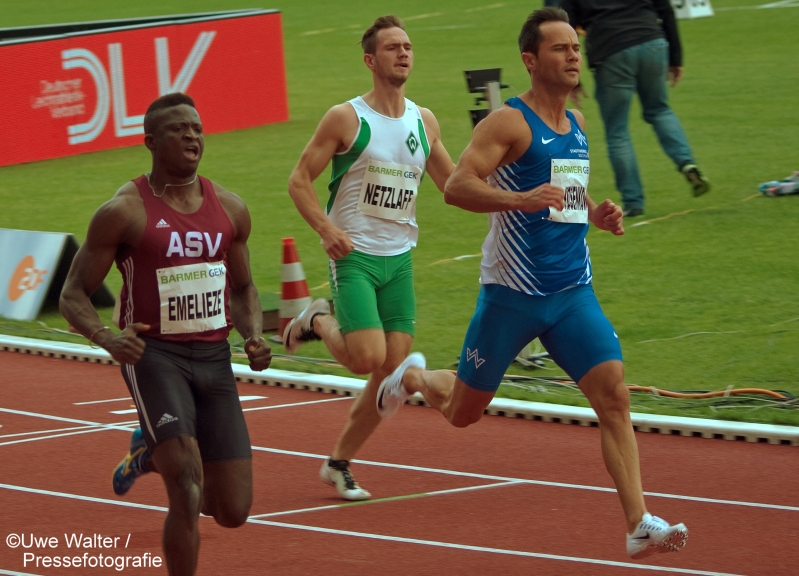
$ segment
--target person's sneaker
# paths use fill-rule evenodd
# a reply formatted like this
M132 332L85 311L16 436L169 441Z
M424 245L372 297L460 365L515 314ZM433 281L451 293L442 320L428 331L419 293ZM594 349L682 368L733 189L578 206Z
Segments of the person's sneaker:
M686 164L681 169L681 171L691 186L693 195L695 197L701 196L709 191L711 187L710 183L704 176L695 164Z
M292 354L300 347L303 342L320 339L314 332L312 322L315 316L321 314L330 314L330 307L328 302L325 298L321 298L314 301L308 306L298 315L287 324L283 334L283 343L288 353Z
M778 196L791 194L799 192L799 183L788 181L770 181L761 184L757 187L760 193L766 196Z
M127 493L138 477L150 471L149 466L151 455L144 440L141 428L137 428L132 435L130 445L130 451L116 467L113 472L112 479L112 483L115 494L121 496Z
M353 501L357 501L366 500L371 498L371 494L360 486L354 479L349 469L349 462L345 460L332 461L329 457L323 464L320 470L320 478L327 484L335 487L341 497L346 500Z
M633 209L628 209L623 211L623 216L626 218L631 218L635 217L642 216L644 213L643 209L639 208L631 208Z
M391 374L382 381L378 389L376 399L377 411L382 418L388 418L394 415L405 402L410 395L402 383L402 378L407 369L411 367L416 367L424 369L426 365L425 357L419 352L414 352L409 355Z
M626 543L627 552L634 559L641 559L656 553L677 552L685 546L688 535L688 530L684 524L670 525L664 520L646 513L632 534L627 534Z
M779 181L771 181L759 185L759 191L766 196L779 196L799 193L799 172L797 172L783 180Z

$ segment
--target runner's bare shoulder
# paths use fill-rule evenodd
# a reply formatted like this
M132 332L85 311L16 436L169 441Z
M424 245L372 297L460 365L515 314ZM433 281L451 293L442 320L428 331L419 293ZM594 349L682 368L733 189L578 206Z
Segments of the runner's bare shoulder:
M425 128L427 131L432 133L437 136L440 134L440 127L437 119L434 114L430 109L419 106L418 105L418 109L422 118Z
M493 147L498 146L507 148L507 152L499 165L503 166L518 159L530 145L533 136L531 129L520 110L505 105L489 113L487 117L480 121L474 129L472 142L479 148L483 146Z
M344 102L330 108L323 118L323 120L331 123L357 126L358 118L354 108L349 102Z
M211 182L219 200L226 212L230 215L247 209L245 203L241 197L234 193L226 189L221 185L215 182Z
M341 148L348 148L354 140L358 130L359 124L359 120L356 112L352 105L347 102L336 105L329 109L320 122L317 131L317 137L322 137L323 140L336 140L339 144L339 150L336 151L341 153Z
M212 182L214 190L221 204L234 226L237 234L242 230L249 232L250 222L250 216L246 205L242 198L236 194L229 191L216 182Z
M585 130L585 118L581 111L577 109L568 109L574 116L577 122L581 129Z
M146 222L146 213L143 201L136 186L132 181L128 181L116 192L112 198L104 203L96 212L92 220L92 227L96 227L110 238L115 238L134 245L143 232Z

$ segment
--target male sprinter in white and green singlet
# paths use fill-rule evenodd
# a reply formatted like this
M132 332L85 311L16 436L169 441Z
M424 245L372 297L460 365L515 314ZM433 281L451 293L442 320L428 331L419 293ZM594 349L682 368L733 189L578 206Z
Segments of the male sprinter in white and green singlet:
M427 172L441 192L453 169L453 161L441 142L439 125L434 115L405 98L405 84L413 65L412 45L400 19L393 15L378 18L362 37L365 63L373 75L374 87L370 92L330 109L322 119L289 178L289 193L303 218L317 232L330 259L329 277L337 318L332 318L327 300L317 299L287 326L282 339L288 352L293 353L305 340L322 339L335 358L355 374L371 374L363 393L356 399L348 421L331 454L319 473L323 481L334 486L343 499L362 500L372 497L353 480L348 463L381 421L375 406L377 385L409 354L414 336L415 310L411 250L416 244L418 230L415 218L416 199L423 174ZM321 209L313 183L332 159L333 167L326 210Z

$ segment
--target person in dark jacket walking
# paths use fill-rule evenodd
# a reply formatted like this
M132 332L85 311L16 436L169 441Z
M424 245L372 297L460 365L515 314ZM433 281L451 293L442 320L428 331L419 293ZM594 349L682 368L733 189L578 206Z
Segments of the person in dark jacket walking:
M710 191L710 184L697 166L683 128L667 101L667 78L674 87L683 76L682 52L675 15L669 0L560 0L559 4L569 15L571 26L585 29L587 60L594 73L597 100L604 123L609 157L615 174L616 185L621 195L626 217L642 216L644 212L644 195L637 162L628 127L630 105L634 94L638 94L643 111L643 119L652 126L663 149L690 184L694 197ZM579 92L573 95L578 100Z

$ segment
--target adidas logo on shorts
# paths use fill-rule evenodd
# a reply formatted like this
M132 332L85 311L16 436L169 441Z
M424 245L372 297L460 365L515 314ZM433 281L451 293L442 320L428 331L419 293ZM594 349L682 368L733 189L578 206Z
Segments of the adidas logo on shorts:
M167 413L164 413L156 425L156 428L162 427L161 426L177 420L179 419Z
M170 228L170 225L163 219L161 219L156 225L155 227L158 228Z

